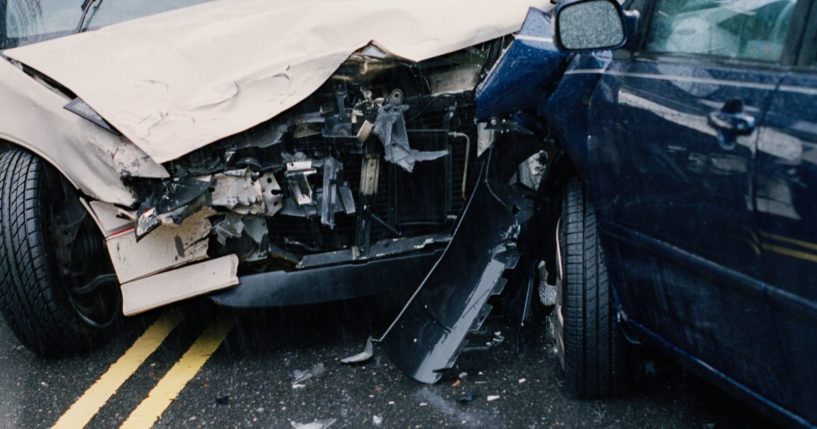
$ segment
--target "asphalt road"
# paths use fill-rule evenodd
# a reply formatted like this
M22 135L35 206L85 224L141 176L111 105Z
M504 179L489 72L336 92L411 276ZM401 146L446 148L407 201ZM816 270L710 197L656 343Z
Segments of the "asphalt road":
M657 362L629 393L617 399L604 401L575 401L561 394L556 360L542 320L529 324L523 354L518 353L509 323L500 315L488 319L490 350L462 354L457 372L468 373L459 381L454 377L432 386L419 385L406 377L380 353L364 365L349 366L339 363L340 358L359 352L369 334L378 329L393 309L383 307L379 301L367 300L350 303L247 313L219 312L205 304L188 304L174 308L184 317L164 327L166 336L156 339L157 319L167 321L167 309L125 321L121 334L98 350L71 358L41 359L20 346L3 322L0 333L0 427L50 427L58 420L71 428L86 420L91 428L117 427L127 421L130 427L176 428L181 427L236 427L291 428L299 424L335 421L331 428L350 427L491 427L547 428L552 427L715 428L770 427L768 420L671 364ZM156 351L127 370L126 365L152 337ZM295 372L317 368L315 376L296 383ZM119 376L124 384L107 393L99 393L113 385ZM500 332L505 341L495 341L493 332Z

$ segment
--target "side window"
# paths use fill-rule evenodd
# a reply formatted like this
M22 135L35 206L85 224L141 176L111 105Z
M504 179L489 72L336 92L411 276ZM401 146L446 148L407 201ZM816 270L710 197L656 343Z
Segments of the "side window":
M657 0L649 26L645 48L649 52L705 55L726 58L773 62L780 61L797 0L791 0Z

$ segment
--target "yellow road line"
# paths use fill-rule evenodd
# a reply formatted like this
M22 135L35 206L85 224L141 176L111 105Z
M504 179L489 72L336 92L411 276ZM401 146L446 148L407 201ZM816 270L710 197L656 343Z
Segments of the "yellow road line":
M194 377L220 345L233 326L233 319L225 316L220 316L203 332L176 364L168 371L147 396L128 417L121 427L125 429L140 428L150 428L178 395L188 382Z
M761 235L765 236L765 237L788 243L793 244L809 249L813 250L817 250L817 244L805 241L795 239L788 237L770 233L761 232Z
M55 428L82 428L96 415L99 410L136 371L142 364L161 344L184 317L182 312L170 310L162 314L106 372L65 412L53 426Z
M763 249L770 250L774 252L782 255L817 263L817 255L788 248L784 247L767 244L763 242Z

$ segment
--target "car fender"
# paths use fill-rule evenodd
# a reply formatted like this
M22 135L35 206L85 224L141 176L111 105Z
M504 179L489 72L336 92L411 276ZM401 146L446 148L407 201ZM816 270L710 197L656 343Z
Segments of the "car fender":
M166 170L125 139L118 136L63 108L70 99L24 72L21 68L5 60L0 60L0 98L3 102L0 106L0 139L9 144L19 146L36 154L51 164L69 180L74 187L90 198L123 206L135 205L136 199L122 181L123 176L157 177L168 177Z
M601 77L604 70L610 62L611 56L610 51L601 53L577 55L570 62L564 74L552 94L540 104L538 115L546 120L556 140L567 155L577 173L586 181L590 182L588 163L589 163L589 116L592 109L591 102L594 91Z

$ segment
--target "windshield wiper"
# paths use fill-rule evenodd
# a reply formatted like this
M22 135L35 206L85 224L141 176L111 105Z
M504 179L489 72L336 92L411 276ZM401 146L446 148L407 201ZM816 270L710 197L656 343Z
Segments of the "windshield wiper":
M76 34L84 31L84 27L88 19L88 23L98 9L103 0L84 0L81 6L82 10L81 16L76 28ZM94 12L89 19L88 15L89 11L94 6Z

